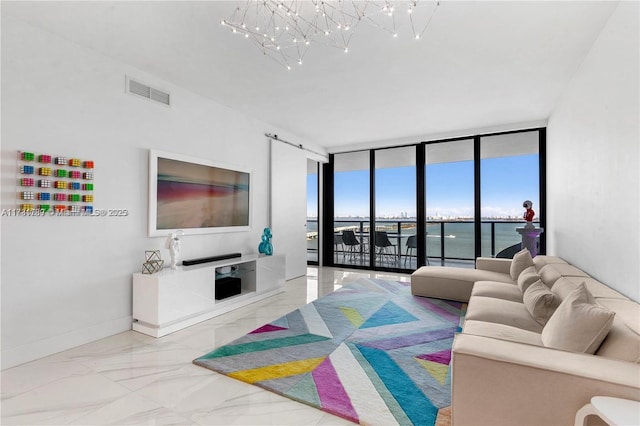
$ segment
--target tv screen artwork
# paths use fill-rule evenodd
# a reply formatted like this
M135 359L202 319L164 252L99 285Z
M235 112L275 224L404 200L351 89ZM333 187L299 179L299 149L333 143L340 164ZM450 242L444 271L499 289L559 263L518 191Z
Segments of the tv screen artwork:
M183 230L185 234L220 232L250 229L250 182L251 174L246 171L216 166L205 161L174 154L152 151L150 160L150 235L167 235L176 230Z

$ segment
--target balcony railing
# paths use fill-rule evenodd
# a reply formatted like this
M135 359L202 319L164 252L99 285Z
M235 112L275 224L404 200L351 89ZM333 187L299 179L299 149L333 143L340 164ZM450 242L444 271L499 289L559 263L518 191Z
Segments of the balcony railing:
M432 264L448 264L459 262L472 264L475 259L475 229L474 222L470 220L427 220L426 225L426 241L427 263ZM369 220L341 220L334 221L334 263L346 265L369 265L370 240ZM416 250L407 246L408 237L416 234L416 222L408 220L375 220L376 231L385 231L395 247L394 256L387 256L383 259L376 258L376 265L405 269L415 269L417 265ZM510 220L482 220L481 225L481 256L494 257L501 251L520 242L521 238L515 229L524 225L524 221ZM309 259L317 260L318 244L317 220L307 220L307 250ZM352 230L361 244L354 248L345 247L340 238L344 230Z

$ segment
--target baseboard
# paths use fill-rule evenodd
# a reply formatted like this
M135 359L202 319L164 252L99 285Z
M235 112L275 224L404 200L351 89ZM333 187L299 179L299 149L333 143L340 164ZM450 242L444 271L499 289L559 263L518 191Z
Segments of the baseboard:
M132 327L133 330L150 336L158 338L175 332L196 324L243 307L285 291L283 287L278 287L273 289L258 293L253 292L242 295L238 295L231 298L226 301L222 300L217 303L225 304L213 310L203 312L196 315L179 320L174 321L161 327L138 321L134 321Z
M2 348L1 355L1 370L6 369L50 355L107 337L126 331L131 330L132 319L131 315L99 324L65 333L12 348Z

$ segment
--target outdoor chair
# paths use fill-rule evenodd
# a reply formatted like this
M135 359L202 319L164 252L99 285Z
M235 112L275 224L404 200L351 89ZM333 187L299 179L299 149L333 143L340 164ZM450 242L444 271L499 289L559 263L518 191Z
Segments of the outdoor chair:
M413 235L409 236L406 242L406 252L404 261L404 265L406 268L406 265L407 259L414 255L414 249L417 253L417 237L416 235ZM427 256L426 259L426 265L429 265L429 260Z
M397 256L396 246L389 240L387 232L381 231L375 231L375 236L376 257L380 258L382 262L386 258L393 256L392 260ZM389 253L391 248L393 248L393 253Z
M342 233L342 242L347 248L347 250L351 257L354 257L356 253L356 247L360 247L360 243L356 237L354 232L350 230L344 230Z

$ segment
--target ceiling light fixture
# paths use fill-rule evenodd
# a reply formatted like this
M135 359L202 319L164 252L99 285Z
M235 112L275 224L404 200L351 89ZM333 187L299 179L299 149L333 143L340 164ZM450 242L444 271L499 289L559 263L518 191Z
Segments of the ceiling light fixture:
M259 47L263 54L290 70L292 63L302 64L302 60L311 46L323 44L349 52L349 44L359 25L368 25L388 33L391 38L399 38L410 33L413 39L419 40L428 27L439 5L439 1L413 0L356 0L352 1L338 0L246 0L236 7L231 17L221 21L221 25L230 29L232 33L241 34ZM404 25L410 26L410 31L401 31Z

